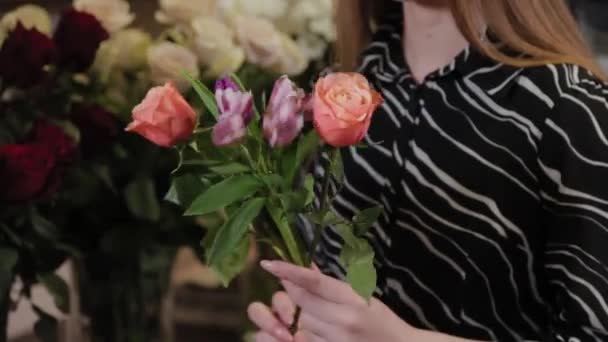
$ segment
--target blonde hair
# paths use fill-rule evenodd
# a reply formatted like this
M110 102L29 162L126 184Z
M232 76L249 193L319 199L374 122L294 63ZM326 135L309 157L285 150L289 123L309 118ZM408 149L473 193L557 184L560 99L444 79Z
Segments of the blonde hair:
M483 54L499 62L509 65L523 67L562 63L575 64L587 69L604 81L608 79L595 60L581 33L575 20L564 0L451 0L451 10L460 29L471 45ZM357 65L359 53L365 48L371 38L373 25L379 21L392 0L337 0L338 34L338 42L336 48L336 57L344 70L353 70ZM479 16L480 12L489 29L501 44L526 57L519 57L507 54L502 46L484 41L479 34Z

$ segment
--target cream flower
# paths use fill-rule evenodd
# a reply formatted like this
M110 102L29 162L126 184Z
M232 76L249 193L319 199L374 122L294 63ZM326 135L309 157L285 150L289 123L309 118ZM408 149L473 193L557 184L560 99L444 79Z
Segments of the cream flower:
M200 63L207 68L207 76L212 77L216 77L234 72L239 69L245 59L245 54L242 48L236 45L234 41L234 32L223 22L216 17L206 16L202 16L193 20L191 24L193 35L192 43L193 47L193 51L197 54Z
M281 54L278 62L273 68L278 74L298 75L305 71L309 63L308 58L294 40L285 34L281 34L282 42Z
M114 33L124 28L132 23L135 18L134 14L130 10L129 2L122 0L74 0L73 7L78 10L94 15L102 24L107 31L111 33Z
M308 0L304 1L296 1L290 10L285 23L289 32L296 34L305 34L312 33L320 36L328 42L333 42L336 38L336 30L333 18L333 4L331 0Z
M218 4L223 13L228 14L262 17L273 21L281 18L286 15L289 4L289 0L218 0Z
M112 71L116 69L120 70L131 71L139 69L145 66L147 62L147 51L151 44L152 40L151 36L146 32L139 29L132 28L117 32L111 39L102 43L97 53L96 59L92 69L102 75L102 79Z
M12 11L5 14L0 21L0 31L5 33L12 30L16 26L17 22L21 22L24 27L28 29L34 28L42 33L49 35L51 34L51 18L48 12L43 8L36 5L28 4L19 7Z
M308 33L310 34L303 34L298 36L296 42L302 52L308 59L312 60L316 60L322 57L326 51L328 46L327 42L320 37L316 35Z
M204 16L215 15L217 6L216 0L160 0L160 5L161 9L156 14L157 21L166 24L189 24L195 17Z
M282 39L280 33L272 23L265 19L253 17L239 16L235 18L235 23L236 36L238 41L245 51L245 54L249 62L264 67L271 67L278 62L281 54L282 46Z
M151 47L148 51L147 55L151 73L151 79L156 85L161 85L167 82L174 82L178 89L185 91L190 87L190 83L182 78L182 72L187 72L194 77L199 77L198 61L196 55L186 48L177 44L169 42L161 42Z

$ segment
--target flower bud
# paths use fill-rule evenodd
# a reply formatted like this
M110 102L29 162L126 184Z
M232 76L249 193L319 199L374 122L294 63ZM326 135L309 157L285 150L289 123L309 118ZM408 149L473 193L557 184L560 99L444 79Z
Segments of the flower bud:
M220 114L218 122L215 126L212 133L212 140L215 146L226 146L235 144L242 140L246 134L246 129L253 116L253 98L251 94L242 91L228 76L217 81L215 89L216 100Z
M289 145L299 134L303 126L304 118L302 113L305 95L304 91L296 86L287 76L282 76L275 84L273 90L264 118L263 126L264 134L267 140L272 147L278 146L281 147Z

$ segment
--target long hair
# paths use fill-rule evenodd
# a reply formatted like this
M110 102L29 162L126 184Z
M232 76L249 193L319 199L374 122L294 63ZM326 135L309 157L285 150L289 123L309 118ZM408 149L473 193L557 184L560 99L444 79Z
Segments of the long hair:
M606 76L595 60L591 51L586 43L573 15L564 0L451 0L451 11L462 33L472 46L486 56L504 64L523 67L562 63L575 64L587 69L603 80L607 80ZM370 41L374 24L378 23L391 5L392 0L337 0L338 36L336 55L341 66L346 70L353 70L356 66L359 54ZM500 44L487 42L479 34L479 17L481 13L488 29ZM518 52L517 54L504 52L506 50Z

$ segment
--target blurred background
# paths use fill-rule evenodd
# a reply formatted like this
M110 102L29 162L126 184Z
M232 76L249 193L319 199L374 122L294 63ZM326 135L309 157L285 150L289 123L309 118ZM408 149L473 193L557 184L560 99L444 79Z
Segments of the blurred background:
M163 66L176 65L211 83L220 73L235 72L255 90L267 89L275 75L287 73L304 83L329 64L329 47L335 38L329 0L131 0L125 9L123 0L50 0L38 1L0 0L0 41L7 39L7 32L15 27L16 18L52 37L63 53L71 57L47 73L53 77L38 78L17 62L0 58L0 67L27 74L31 84L19 84L16 90L1 83L0 118L0 145L20 146L12 150L1 150L0 157L20 161L19 167L27 171L32 162L22 156L43 153L22 141L51 135L52 129L44 126L50 119L79 144L73 147L55 136L51 142L58 150L43 175L38 167L9 181L0 179L0 187L22 193L21 183L28 183L29 197L0 198L0 203L11 203L0 210L0 342L5 334L9 341L115 341L178 341L243 341L249 326L244 315L247 302L267 299L277 285L252 266L263 250L252 249L244 273L227 288L200 261L200 242L214 217L193 219L182 217L177 196L166 177L177 162L175 151L160 149L123 132L133 106L138 103L151 85L180 77ZM608 70L608 0L570 0L570 4L600 62ZM68 17L63 10L71 6L95 14L96 24L83 17ZM258 49L282 52L275 64L263 63L267 55L255 55ZM26 42L42 57L45 44L39 37ZM222 21L197 18L210 10L223 12ZM234 20L238 15L254 19L239 27ZM32 190L31 183L40 180L40 186ZM52 31L59 21L63 31ZM185 93L189 85L178 84ZM40 7L19 7L32 3Z

